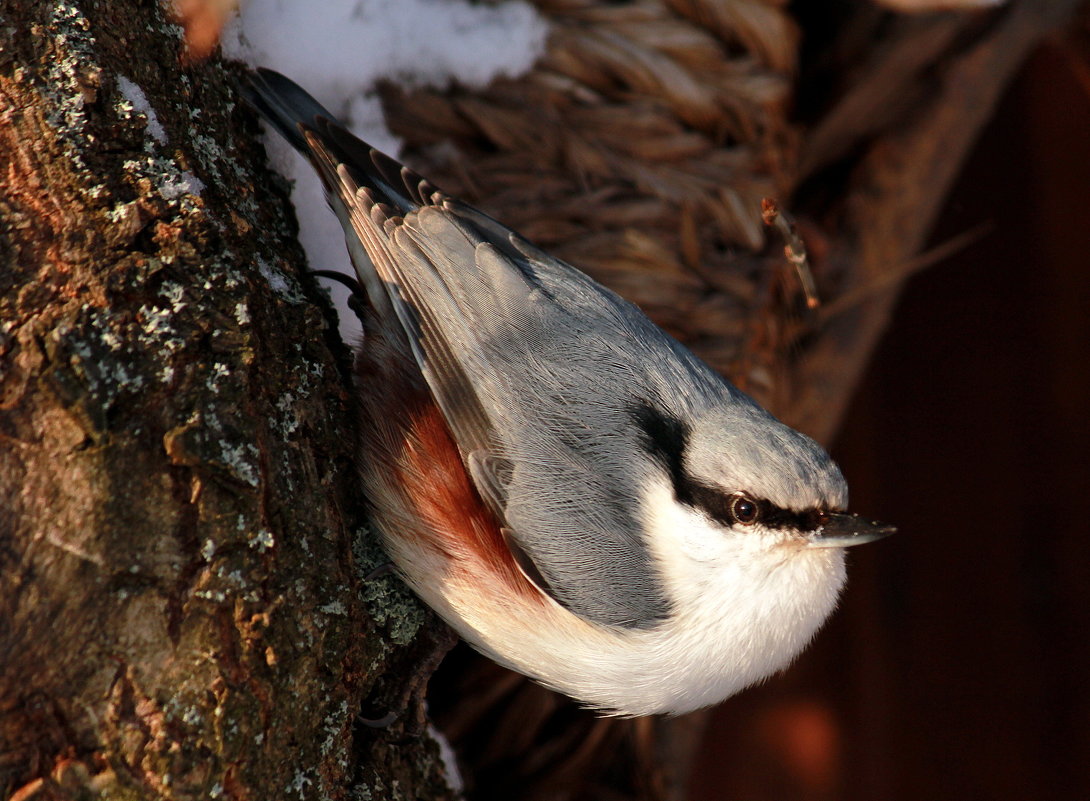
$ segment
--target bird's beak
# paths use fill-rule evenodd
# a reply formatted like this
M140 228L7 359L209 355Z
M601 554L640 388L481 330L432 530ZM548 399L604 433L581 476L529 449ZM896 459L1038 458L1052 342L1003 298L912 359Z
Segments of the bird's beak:
M809 536L807 546L813 548L840 548L853 546L881 539L895 532L895 527L877 522L867 520L853 514L828 513L826 522Z

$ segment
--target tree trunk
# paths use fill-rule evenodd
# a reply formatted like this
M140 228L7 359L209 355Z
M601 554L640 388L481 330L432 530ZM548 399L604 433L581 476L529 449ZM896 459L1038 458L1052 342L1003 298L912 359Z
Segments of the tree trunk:
M385 560L365 524L353 467L355 440L343 350L331 349L324 303L304 276L283 188L255 166L263 162L252 119L241 112L230 72L218 60L182 69L178 30L154 2L27 3L0 3L0 167L0 673L0 797L234 799L384 797L395 786L407 797L448 798L433 741L421 735L415 698L448 634L391 577L361 578ZM377 718L396 711L400 719L385 730L359 724L360 710Z

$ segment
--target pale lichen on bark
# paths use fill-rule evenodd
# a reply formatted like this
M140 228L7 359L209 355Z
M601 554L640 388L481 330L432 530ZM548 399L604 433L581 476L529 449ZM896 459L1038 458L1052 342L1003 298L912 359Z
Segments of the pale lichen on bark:
M255 124L239 109L232 72L218 61L180 68L178 29L157 4L89 2L26 4L0 2L0 474L0 795L27 798L342 798L369 793L382 780L434 798L446 797L434 746L422 737L399 742L404 726L373 732L355 722L364 699L373 707L407 702L397 683L415 686L413 666L443 631L406 595L388 607L379 588L364 587L352 561L353 532L363 526L363 507L356 491L352 421L343 365L331 353L326 319L302 267L280 186L261 171Z

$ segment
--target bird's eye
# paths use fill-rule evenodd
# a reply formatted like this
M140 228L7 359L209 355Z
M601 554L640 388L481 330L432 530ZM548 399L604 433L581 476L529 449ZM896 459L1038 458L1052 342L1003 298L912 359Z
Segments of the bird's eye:
M760 512L758 504L753 500L744 494L739 493L731 496L728 507L731 518L739 524L748 526L754 524L758 519Z

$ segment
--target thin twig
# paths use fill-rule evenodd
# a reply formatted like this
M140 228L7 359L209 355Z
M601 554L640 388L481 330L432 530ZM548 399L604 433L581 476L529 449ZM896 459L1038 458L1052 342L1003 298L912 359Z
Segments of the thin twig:
M763 222L768 226L776 228L785 241L784 256L794 267L799 278L808 309L815 309L821 304L810 267L805 244L798 232L793 219L781 209L775 199L766 197L761 200Z

